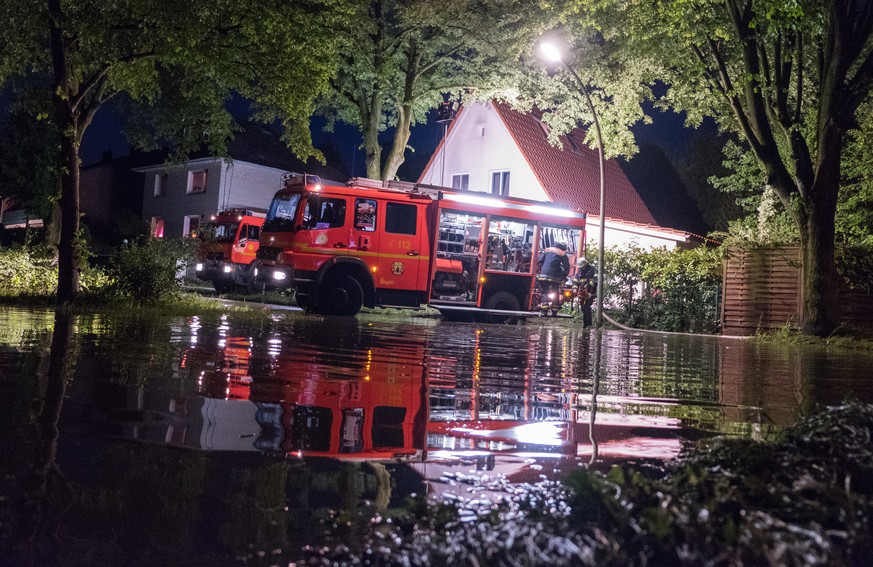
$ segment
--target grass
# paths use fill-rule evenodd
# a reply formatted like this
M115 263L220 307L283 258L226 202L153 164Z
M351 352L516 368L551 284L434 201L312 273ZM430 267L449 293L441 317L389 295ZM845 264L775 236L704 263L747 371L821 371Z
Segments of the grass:
M801 346L812 348L855 350L873 350L873 328L869 327L853 326L848 325L839 327L830 337L818 337L801 334L797 328L790 324L786 324L779 330L767 333L759 333L752 339L760 343Z

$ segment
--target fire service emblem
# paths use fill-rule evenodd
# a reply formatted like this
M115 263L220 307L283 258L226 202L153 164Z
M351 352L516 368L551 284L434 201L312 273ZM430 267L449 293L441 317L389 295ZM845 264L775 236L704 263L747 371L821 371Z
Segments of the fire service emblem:
M403 274L404 270L404 265L403 263L398 261L393 263L391 268L392 274L396 275L394 276L399 276Z

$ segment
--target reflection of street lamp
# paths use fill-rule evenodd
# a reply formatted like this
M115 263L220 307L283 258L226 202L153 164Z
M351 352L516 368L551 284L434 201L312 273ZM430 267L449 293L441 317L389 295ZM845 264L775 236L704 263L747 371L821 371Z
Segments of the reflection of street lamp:
M596 314L594 324L598 328L602 327L603 317L603 291L604 254L605 216L605 184L603 142L598 118L592 101L584 83L570 65L564 61L558 48L551 43L543 42L540 46L542 54L550 61L562 63L567 70L579 84L579 91L583 94L592 117L598 149L600 176L600 196L599 211L600 221L598 251L597 292Z

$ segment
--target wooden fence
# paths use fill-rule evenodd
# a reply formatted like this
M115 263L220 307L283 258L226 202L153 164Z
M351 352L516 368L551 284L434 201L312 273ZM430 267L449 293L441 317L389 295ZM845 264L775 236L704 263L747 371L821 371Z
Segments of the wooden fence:
M721 321L723 335L748 335L781 328L788 322L799 324L802 301L802 270L800 249L796 247L745 249L733 247L728 249L724 265L724 282L722 290L722 306Z
M723 335L749 335L761 331L777 330L789 323L796 325L800 322L803 293L802 283L803 277L800 247L790 247L747 249L732 247L727 250L722 291L721 321ZM844 287L840 288L840 318L845 323L868 325L873 321L873 295Z

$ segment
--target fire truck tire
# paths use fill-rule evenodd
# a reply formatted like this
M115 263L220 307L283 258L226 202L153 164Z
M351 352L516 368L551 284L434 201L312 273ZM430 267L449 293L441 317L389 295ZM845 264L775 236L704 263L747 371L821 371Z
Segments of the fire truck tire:
M512 311L516 311L520 310L520 304L518 299L512 293L505 291L494 293L484 304L484 309L490 309ZM490 322L499 323L515 323L518 318L511 316L505 316L492 314L488 316Z
M234 286L232 282L228 282L223 280L213 280L213 286L215 290L219 293L227 293L233 290Z
M330 315L353 316L357 314L363 306L364 298L363 287L355 277L348 275L343 275L329 280L323 284L319 294L317 310L321 313Z

